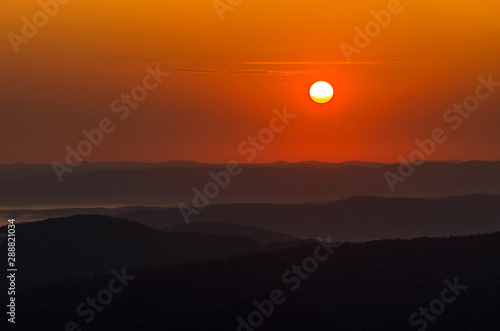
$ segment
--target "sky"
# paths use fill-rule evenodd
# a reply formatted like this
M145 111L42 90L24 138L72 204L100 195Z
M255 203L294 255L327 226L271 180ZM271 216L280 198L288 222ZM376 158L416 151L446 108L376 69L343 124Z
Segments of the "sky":
M458 127L457 113L445 113L476 94L480 77L500 83L500 4L493 1L368 0L346 1L316 0L305 1L203 0L87 1L67 0L4 0L0 14L0 31L4 37L0 43L0 163L64 163L69 149L75 149L86 137L81 131L97 129L108 118L113 129L81 159L87 161L136 161L153 162L176 160L221 163L233 160L244 162L304 161L311 160L334 162L358 160L394 163L419 148L414 141L432 138L433 130L442 129L448 138L424 157L430 160L500 160L500 111L500 87L480 87L483 98L474 112L464 112ZM287 112L296 116L249 160L239 150L239 146L268 127L272 118L286 107ZM159 68L162 75L149 83L146 97L126 113L113 111L113 103L143 84L146 76ZM336 92L334 98L326 104L316 104L309 98L309 87L318 80L330 82ZM42 3L52 15L40 14ZM35 30L23 26L35 21ZM364 31L365 38L355 38L359 31Z

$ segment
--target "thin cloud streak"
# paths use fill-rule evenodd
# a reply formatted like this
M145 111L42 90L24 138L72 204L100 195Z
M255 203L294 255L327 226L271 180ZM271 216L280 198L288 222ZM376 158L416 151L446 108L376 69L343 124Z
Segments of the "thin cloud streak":
M162 72L176 73L195 74L204 74L227 75L272 75L295 76L312 75L316 73L315 71L303 70L287 70L289 71L281 70L255 69L210 69L188 68L161 68ZM117 72L141 72L145 70L143 68L133 69L115 69L105 68L104 71ZM153 66L155 63L134 63L134 65L149 65Z
M232 74L255 75L306 75L313 74L316 72L310 71L279 71L275 70L255 69L243 69L239 70L223 69L173 69L171 70L166 70L169 72L191 73L210 74Z
M373 64L404 64L413 63L410 61L384 61L362 62L353 62L339 61L331 62L309 61L311 62L303 61L304 62L298 61L293 61L289 62L285 61L281 61L273 62L265 61L263 62L242 62L242 64L263 65L307 65L324 64L328 65L332 64L337 65L350 65Z

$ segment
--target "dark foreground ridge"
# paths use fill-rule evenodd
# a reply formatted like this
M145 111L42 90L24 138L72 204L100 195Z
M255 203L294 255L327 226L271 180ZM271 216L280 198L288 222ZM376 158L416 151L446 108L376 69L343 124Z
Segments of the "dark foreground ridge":
M63 330L68 321L75 321L87 330L237 330L239 317L246 322L251 313L258 310L255 304L260 305L278 288L287 299L273 306L273 311L263 318L259 327L251 328L242 327L238 330L344 330L418 330L421 324L417 327L409 325L409 317L423 307L430 313L427 330L474 330L497 331L500 323L500 233L442 239L385 240L356 244L343 244L311 272L305 272L304 277L288 275L287 283L281 278L296 265L304 267L303 261L314 255L317 244L202 263L174 265L146 269L134 272L134 280L87 324L74 310L85 298L93 296L107 286L111 275L107 274L94 280L63 282L18 293L19 320L24 330ZM443 291L447 286L455 287L446 291L444 309L437 314L438 305L429 310L430 303L441 300ZM417 316L416 321L423 323L425 317ZM117 262L117 271L122 266Z

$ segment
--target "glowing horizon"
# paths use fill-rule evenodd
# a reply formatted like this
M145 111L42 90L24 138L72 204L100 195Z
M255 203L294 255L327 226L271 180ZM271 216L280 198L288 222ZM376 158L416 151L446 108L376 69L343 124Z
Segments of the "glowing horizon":
M400 155L407 156L418 147L414 141L430 139L435 128L444 129L448 139L439 145L427 160L500 160L500 151L491 147L500 143L499 120L500 92L484 90L490 93L473 112L453 110L475 94L480 77L500 82L499 45L493 42L500 32L500 4L489 2L470 3L447 0L437 3L385 0L363 0L355 3L320 0L313 3L294 1L265 3L245 2L222 14L223 20L210 1L204 4L193 0L149 1L148 6L135 2L61 1L57 9L44 9L35 1L21 0L7 4L0 17L5 38L0 47L4 58L0 66L3 77L0 131L0 164L65 162L68 147L75 149L88 133L98 128L103 134L102 141L83 157L84 161L137 161L192 160L205 163L224 163L237 157L239 144L269 125L274 109L287 108L298 117L256 156L254 163L312 160L335 162L354 160L396 163ZM320 107L311 101L308 92L313 83L320 80L330 82L335 88L335 98ZM25 18L38 30L14 47L11 33L23 37ZM37 12L53 10L47 24L33 23ZM146 78L149 73L157 70L166 76ZM127 101L122 97L133 93L139 98ZM88 145L80 145L85 155Z

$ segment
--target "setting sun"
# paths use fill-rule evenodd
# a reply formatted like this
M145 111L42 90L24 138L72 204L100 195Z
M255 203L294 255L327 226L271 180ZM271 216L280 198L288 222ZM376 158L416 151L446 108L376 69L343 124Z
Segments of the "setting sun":
M321 104L326 103L332 99L334 92L332 86L328 83L324 81L318 81L311 86L310 91L310 95L311 99L317 103Z

